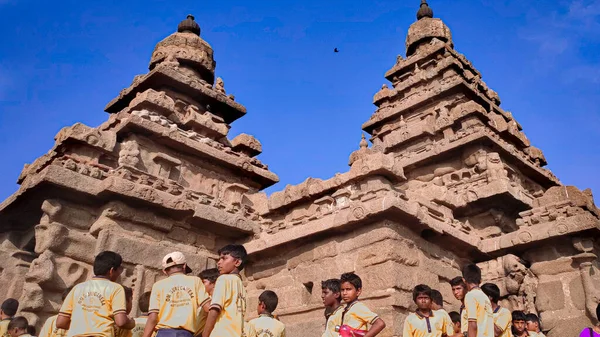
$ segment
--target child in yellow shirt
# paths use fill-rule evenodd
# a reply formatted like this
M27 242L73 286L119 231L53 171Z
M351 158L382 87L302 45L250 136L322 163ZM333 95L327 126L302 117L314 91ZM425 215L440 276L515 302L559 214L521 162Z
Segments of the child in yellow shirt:
M219 276L219 272L217 268L211 268L209 269L203 270L199 275L204 285L207 292L210 296L212 296L217 279Z
M526 315L526 328L530 334L535 333L539 337L546 337L541 330L541 323L539 318L536 314L530 313Z
M132 332L132 337L142 337L146 324L148 316L150 298L151 294L150 292L144 292L140 297L138 301L138 307L141 312L140 317L135 318L134 320L136 324Z
M481 271L479 267L473 264L463 267L463 278L467 286L468 291L464 299L465 309L468 321L467 333L467 337L494 337L494 323L491 302L486 294L480 289L479 285L481 282Z
M265 336L272 337L285 337L285 324L274 318L273 313L278 305L278 297L273 291L267 290L260 295L257 310L259 317L252 320L248 323L249 327L249 332L247 337L261 337Z
M340 329L343 329L345 325L354 330L368 330L364 337L373 337L380 333L386 327L385 323L381 318L362 303L358 299L362 291L362 281L359 276L353 273L344 273L340 278L342 299L346 304L341 314L341 324Z
M454 329L451 320L448 315L443 309L432 310L432 290L428 285L419 284L413 290L413 300L417 306L416 312L409 314L405 320L403 331L403 337L439 337L451 335Z
M512 316L509 310L498 305L498 302L500 298L500 290L498 286L492 283L486 283L481 286L481 290L487 295L491 302L493 315L494 327L494 333L496 337L511 337L511 324Z
M38 337L66 337L67 331L60 329L56 328L56 322L58 315L55 315L48 318L44 324L42 328ZM67 288L62 295L62 301L64 302L68 294L72 288Z
M8 335L11 337L32 337L28 332L29 324L26 318L24 317L14 317L9 323L7 327Z
M218 251L219 257L217 264L220 275L216 282L206 323L202 336L205 337L239 337L245 334L244 321L245 323L246 301L246 292L239 274L244 267L247 254L246 250L242 245L234 244L223 247Z
M453 311L449 313L449 315L452 321L454 330L453 329L453 333L448 336L450 337L462 337L464 336L462 332L461 331L461 317L459 313L455 311Z
M133 289L129 287L125 286L123 286L125 294L126 300L126 312L128 316L131 312L133 304ZM115 327L115 336L118 337L132 337L132 329L127 329Z
M8 330L8 325L17 312L19 306L19 302L13 298L9 298L4 301L0 307L0 337L9 337Z
M467 333L468 323L464 302L465 296L467 292L467 286L464 280L461 276L458 276L449 281L452 291L455 298L460 301L461 305L459 313L461 319L460 324L461 328L461 332L465 334Z
M341 304L341 296L340 283L339 279L331 279L321 282L322 292L322 299L326 309L326 326L322 337L338 337L339 334L335 331L336 326L341 326L341 312L343 311L343 307Z
M124 288L115 282L123 271L122 258L119 254L111 251L103 251L95 257L93 269L95 275L92 279L77 285L69 292L60 310L55 326L60 329L68 330L67 337L83 336L114 337L114 324L119 328L132 329L135 325L134 320L128 317L126 310L126 302Z
M157 330L156 337L191 337L203 328L199 319L201 310L207 310L210 299L200 278L193 276L185 275L193 272L187 264L185 256L180 252L172 252L164 257L162 261L163 271L168 277L155 283L152 288L149 307L149 313L144 332L143 337L151 337L155 329Z

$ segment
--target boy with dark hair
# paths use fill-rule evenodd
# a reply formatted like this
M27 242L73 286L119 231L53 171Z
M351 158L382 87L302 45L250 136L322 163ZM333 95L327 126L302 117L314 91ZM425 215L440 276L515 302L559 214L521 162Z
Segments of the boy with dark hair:
M151 292L145 292L139 297L138 302L138 307L141 312L140 317L135 318L134 320L136 324L132 331L132 337L142 337L146 324L148 317L149 306L151 294Z
M451 320L445 311L439 310L432 310L432 290L428 285L418 284L413 290L413 300L417 306L416 312L409 314L405 320L404 324L403 337L439 337L451 335L454 329Z
M56 322L58 315L55 315L48 318L40 331L39 337L65 337L68 331L61 329L56 328ZM72 288L68 288L63 291L62 296L62 301L64 302L67 296Z
M493 314L490 300L480 288L479 285L481 282L481 271L479 267L471 263L463 268L463 278L467 286L468 291L465 297L465 309L468 321L467 333L467 337L494 337L494 329Z
M105 251L98 254L95 258L93 267L94 277L90 280L76 285L68 294L61 308L56 321L56 328L68 330L67 337L82 336L95 336L110 337L114 336L114 325L120 328L131 329L135 326L135 322L126 314L126 301L124 289L121 285L115 283L123 271L122 264L122 257L117 253L110 251Z
M219 258L217 265L220 275L216 282L209 311L204 330L202 334L203 337L239 337L245 332L244 327L246 307L246 292L240 275L239 274L244 267L247 255L246 249L242 245L236 244L230 244L218 250Z
M0 337L8 337L8 325L18 310L19 302L13 298L9 298L4 301L0 307Z
M537 334L533 333L529 333L526 328L526 316L524 312L522 311L513 311L512 314L512 333L514 337L516 337L537 336Z
M500 298L500 290L496 284L490 283L486 283L481 286L481 290L487 295L490 300L492 306L494 325L494 333L495 337L511 337L511 331L510 327L512 318L511 313L509 310L498 305L498 302Z
M443 308L443 296L440 291L439 291L435 289L431 289L431 309L435 311L436 310L444 309Z
M459 314L461 318L461 333L467 333L468 321L464 303L464 299L467 292L467 286L464 280L461 276L458 276L449 281L451 286L454 297L462 303L460 309Z
M453 311L449 313L449 315L453 324L453 334L448 336L451 337L462 337L464 336L462 332L461 331L461 316L458 312L454 311Z
M219 272L217 268L211 268L209 269L203 270L199 275L204 285L207 292L210 296L212 296L217 279L219 275Z
M10 337L32 337L32 336L28 334L28 330L29 324L26 318L21 316L17 317L14 317L9 323L7 327L7 330Z
M537 336L542 337L546 337L541 331L541 323L539 317L535 314L531 313L526 315L526 328L530 333L532 332L537 334Z
M157 331L156 337L191 337L200 332L204 328L198 318L203 310L207 311L210 298L200 278L193 276L185 275L193 272L187 264L185 256L180 252L172 252L163 257L162 268L166 278L155 283L152 288L149 305L148 316L144 330L143 337L151 337L156 329Z
M345 273L340 276L341 291L342 299L346 304L341 314L341 324L339 330L341 336L344 331L351 330L366 331L363 337L373 337L380 333L386 326L384 321L376 314L358 300L362 290L362 281L359 276L353 273Z
M285 325L273 317L273 313L277 307L278 301L277 295L273 291L267 290L260 295L257 310L259 317L254 319L249 322L249 332L247 337L261 337L265 336L274 337L285 337Z
M37 336L36 335L37 330L36 330L35 326L31 325L28 325L27 332L27 334L33 337Z
M341 325L341 313L343 308L341 305L341 300L340 280L336 279L330 279L321 282L322 293L321 297L325 306L326 329L323 334L323 337L338 337L339 335L335 330L336 326Z

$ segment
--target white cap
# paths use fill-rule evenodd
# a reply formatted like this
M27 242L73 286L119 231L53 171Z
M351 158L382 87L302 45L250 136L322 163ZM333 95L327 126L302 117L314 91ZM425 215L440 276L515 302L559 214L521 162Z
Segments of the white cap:
M168 254L163 258L162 263L163 270L176 265L181 265L186 264L186 268L185 273L191 273L192 271L187 264L185 256L180 252L173 252Z

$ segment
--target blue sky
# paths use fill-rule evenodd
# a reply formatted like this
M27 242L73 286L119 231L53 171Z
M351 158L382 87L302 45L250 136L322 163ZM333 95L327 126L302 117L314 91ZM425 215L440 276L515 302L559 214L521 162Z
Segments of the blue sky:
M0 168L0 200L17 190L16 180L23 166L44 153L53 145L53 137L62 127L79 122L95 127L109 117L102 108L124 88L129 85L134 75L145 73L154 45L175 30L178 23L189 13L194 14L202 29L202 37L214 47L218 75L224 79L226 89L248 108L248 114L233 124L230 138L242 132L255 135L262 143L264 153L258 157L280 176L281 182L267 191L272 192L311 177L325 178L347 170L348 155L359 146L362 125L374 111L372 95L386 82L382 75L395 63L396 55L405 53L404 40L409 25L414 22L419 0L191 1L50 1L0 0L0 148L3 158ZM533 144L543 150L553 171L564 183L600 192L596 168L600 163L600 57L600 0L531 1L509 0L429 0L435 16L442 18L452 31L456 50L465 54L482 73L486 83L500 94L503 108L512 112ZM332 53L334 47L340 48L340 53Z

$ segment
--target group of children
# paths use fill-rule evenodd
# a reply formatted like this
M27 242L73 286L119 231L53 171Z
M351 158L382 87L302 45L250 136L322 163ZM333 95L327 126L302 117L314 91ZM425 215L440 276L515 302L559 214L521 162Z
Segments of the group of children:
M278 296L272 291L266 290L259 296L257 310L259 317L245 322L246 292L239 273L244 267L247 253L243 246L232 244L218 250L219 258L216 268L204 270L196 278L187 264L185 256L179 252L168 253L162 260L162 270L167 277L155 283L151 292L142 293L137 304L142 314L137 318L131 318L133 289L115 283L123 271L121 255L107 250L96 256L93 267L94 277L64 292L62 306L58 315L48 318L38 337L74 337L79 336L126 337L285 337L285 325L272 315L278 305ZM499 306L500 290L496 285L489 283L481 285L481 270L475 265L468 265L463 270L463 275L450 281L453 294L462 304L460 311L447 313L443 308L443 299L440 292L420 283L413 289L413 299L418 309L408 315L404 323L403 337L505 337L544 336L540 331L540 322L536 315L506 309ZM378 335L386 326L384 321L359 300L362 289L362 279L354 273L345 273L338 279L330 279L322 282L322 299L326 308L325 315L326 323L323 337L372 337ZM0 337L30 337L35 334L24 317L15 317L19 303L12 298L4 302L0 309Z
M526 314L521 311L511 311L498 305L500 297L500 289L495 284L489 283L481 285L481 269L475 265L467 265L463 270L462 275L451 280L450 283L454 297L461 302L460 312L454 312L447 313L443 308L443 298L440 292L425 285L417 285L413 291L413 299L417 307L416 312L409 314L404 323L403 337L439 337L443 336L454 337L545 337L540 328L540 320L536 314Z

